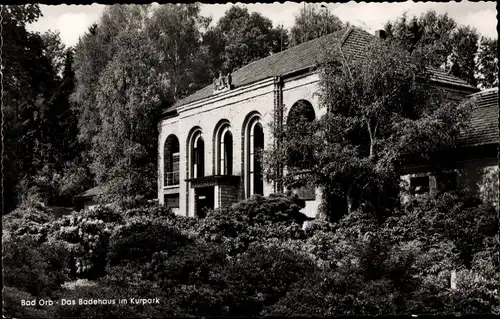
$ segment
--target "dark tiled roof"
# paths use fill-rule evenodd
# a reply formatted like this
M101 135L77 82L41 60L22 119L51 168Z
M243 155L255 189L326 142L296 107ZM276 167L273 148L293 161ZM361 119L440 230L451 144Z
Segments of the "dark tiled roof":
M499 115L498 92L498 88L494 88L476 93L471 95L477 98L476 106L472 112L470 125L460 137L458 141L458 145L463 146L473 146L499 143Z
M254 82L268 78L282 75L294 71L316 66L321 55L323 46L329 47L340 43L346 55L352 58L361 58L366 48L367 44L377 38L367 32L355 27L352 27L312 40L278 53L251 63L237 70L231 74L233 87L239 87L250 84ZM175 111L177 107L183 105L196 101L207 98L213 95L213 86L210 84L204 88L175 103L175 104L167 109L164 113ZM439 70L433 70L432 78L437 81L445 84L463 86L461 87L474 88L464 81Z
M82 193L76 196L78 198L90 198L99 195L103 194L102 193L102 191L98 185L97 187L95 187L85 191Z

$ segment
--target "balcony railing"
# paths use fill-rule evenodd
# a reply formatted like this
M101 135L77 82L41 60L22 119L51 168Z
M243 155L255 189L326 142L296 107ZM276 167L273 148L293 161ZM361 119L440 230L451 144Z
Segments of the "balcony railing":
M165 177L164 186L174 186L179 185L179 171L175 171L171 172L167 172L165 173Z

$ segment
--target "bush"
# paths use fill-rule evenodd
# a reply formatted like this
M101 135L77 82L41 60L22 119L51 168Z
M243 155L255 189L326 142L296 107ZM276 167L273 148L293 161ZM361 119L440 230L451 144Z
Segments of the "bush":
M54 220L53 216L47 208L41 204L34 204L36 205L22 207L18 208L6 215L2 216L3 231L8 233L11 236L16 236L29 235L38 240L43 241L47 233L45 232L44 225Z
M226 246L219 244L211 244L200 242L197 243L188 245L181 247L175 252L169 252L165 251L154 253L152 259L148 279L156 280L161 286L164 289L178 285L184 285L207 284L212 283L213 270L226 263Z
M128 219L136 217L140 217L147 218L154 220L163 220L175 218L175 215L170 207L165 206L161 205L150 205L150 206L135 208L130 209L125 212L125 217Z
M255 223L260 224L266 223L287 222L294 222L300 225L305 221L311 219L299 211L306 206L304 201L294 196L287 196L283 194L272 194L266 197L255 195L248 199L232 205L233 217L240 220L248 220L251 224Z
M217 285L223 287L224 303L228 308L228 315L258 315L264 307L275 303L298 281L302 279L305 274L314 273L317 269L312 260L305 255L272 245L257 245L252 247L246 252L237 257L231 259L228 265L216 273L216 279Z
M3 264L4 268L4 282L5 286L13 287L26 292L36 297L41 297L46 296L51 297L56 295L62 283L68 279L68 252L63 245L55 243L44 243L40 244L32 238L25 237L11 240L4 242Z
M334 224L322 219L317 219L307 222L304 228L305 236L310 237L319 232L333 232L336 228L335 224Z
M209 242L218 243L227 243L230 247L228 252L231 256L246 251L251 243L277 239L285 240L305 238L304 232L301 228L302 223L309 218L300 212L301 206L301 201L296 198L287 196L280 194L273 194L268 197L264 197L257 195L230 207L223 208L210 211L207 216L199 221L196 232L200 237Z
M106 257L108 249L109 238L117 224L110 222L105 222L101 219L94 218L99 217L114 221L119 220L113 212L106 210L97 209L96 212L75 213L69 216L65 216L51 224L51 233L49 240L63 241L70 251L71 257L71 278L95 278L104 275L106 263Z
M482 204L477 198L460 193L444 193L437 196L411 201L404 206L402 210L387 220L382 229L394 243L412 240L419 240L423 242L433 241L435 243L442 241L451 240L457 248L463 264L469 267L472 261L474 254L481 250L483 240L498 233L499 229L498 215L493 207Z
M131 223L120 227L111 237L107 259L110 266L116 265L123 261L130 261L139 260L150 261L154 252L166 251L170 252L186 244L190 241L187 237L181 234L179 230L171 226L156 222L139 220L132 220Z
M34 296L24 291L18 289L14 287L10 287L4 286L2 296L3 294L3 314L4 318L50 318L46 307L41 307L21 306L21 300L33 300L36 298Z
M93 209L89 209L81 211L75 215L83 218L101 220L106 223L119 224L124 224L124 214L108 206L99 205Z

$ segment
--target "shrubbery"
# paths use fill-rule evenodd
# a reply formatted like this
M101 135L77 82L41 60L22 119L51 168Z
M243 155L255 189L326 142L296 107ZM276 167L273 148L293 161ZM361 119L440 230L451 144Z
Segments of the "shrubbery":
M100 318L105 317L220 316L250 315L309 316L412 314L430 313L437 314L500 313L500 298L498 293L499 267L498 219L494 210L471 199L451 194L443 194L436 198L424 198L407 204L384 221L361 208L333 223L318 220L310 221L300 212L301 204L296 198L280 195L266 197L256 196L233 206L210 211L204 219L175 216L169 208L152 204L121 210L115 207L100 207L95 210L78 212L55 220L42 207L21 209L3 218L9 234L4 239L5 309L9 315L59 318L70 317ZM160 305L64 306L31 309L18 307L19 298L28 299L37 296L71 299L86 298L115 299L140 297L161 297ZM94 286L77 286L70 289L63 282L88 277ZM454 269L457 274L457 289L450 289L450 275Z

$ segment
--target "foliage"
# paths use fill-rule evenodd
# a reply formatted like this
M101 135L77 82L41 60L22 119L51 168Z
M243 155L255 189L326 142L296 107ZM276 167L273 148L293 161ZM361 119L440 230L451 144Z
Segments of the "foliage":
M234 5L228 9L215 26L209 29L204 36L204 45L208 48L208 52L210 59L212 77L218 76L219 71L224 73L231 72L252 62L278 52L282 49L286 49L286 45L288 38L286 31L281 28L273 28L272 21L256 12L250 13L247 8Z
M111 236L109 249L107 257L108 263L112 266L124 261L128 261L143 260L147 261L151 259L154 252L165 251L169 252L176 249L180 246L185 245L189 240L184 236L180 234L178 230L168 225L150 221L142 221L137 219L129 221L130 223L121 227Z
M160 60L160 64L155 66L168 84L168 91L173 99L176 100L196 91L209 83L211 79L208 70L210 66L207 64L205 48L202 47L202 30L207 28L210 21L210 19L200 15L200 8L199 4L166 4L160 6L152 12L152 16L146 21L146 28L148 37L151 42L153 52Z
M237 254L244 251L249 247L251 243L276 239L284 240L291 239L298 239L304 237L304 233L301 227L302 223L309 218L299 211L305 206L303 201L295 197L291 197L281 194L272 194L268 197L256 195L246 200L238 203L229 208L216 209L210 212L196 226L196 231L198 235L205 240L216 243L223 243L229 245L229 254Z
M485 37L481 37L478 54L478 61L477 66L479 74L478 80L480 88L485 88L483 89L492 88L498 86L498 39L493 39Z
M86 210L56 219L50 218L42 208L18 210L3 218L11 235L3 237L6 244L4 264L5 269L7 312L17 314L31 313L39 317L83 316L92 318L129 314L140 317L265 315L294 316L416 314L430 313L441 314L498 313L498 218L490 209L471 197L458 193L445 194L408 202L390 218L381 219L370 210L358 209L332 223L325 221L311 221L301 230L299 208L295 198L282 195L255 197L231 207L212 211L203 220L172 215L171 209L153 203L125 210L102 206L92 210ZM29 299L44 296L59 299L81 299L160 298L160 304L141 305L55 306L43 309L21 309L15 298ZM80 277L91 278L94 285L61 284L67 280ZM457 290L450 289L450 272L457 270ZM21 220L31 224L23 234L19 233Z
M290 33L290 42L291 46L299 45L300 44L340 30L346 25L335 15L330 12L327 8L319 7L314 4L309 4L303 8L301 8L299 14L295 16L295 21Z
M386 35L389 41L408 51L414 56L418 56L426 60L427 65L442 69L451 74L467 81L471 84L486 88L492 87L497 80L496 53L497 47L495 39L481 38L481 42L478 47L479 36L476 30L467 26L458 25L455 20L445 14L438 15L435 11L430 10L417 17L408 17L406 13L394 21L388 21L385 26Z
M11 185L3 190L5 201L2 212L10 212L16 206L19 195L17 190L21 181L35 175L43 166L57 155L50 142L51 137L49 125L51 121L50 103L57 84L57 80L49 59L43 54L44 44L40 35L26 31L26 24L34 22L41 14L38 5L28 5L24 6L15 5L11 6L2 6L2 36L3 40L2 51L2 81L3 91L2 100L4 140L4 149L2 156L4 165L3 174L4 185Z
M345 57L339 48L325 52L320 72L320 105L328 110L325 115L315 121L298 120L281 127L273 127L274 137L284 142L265 153L269 178L291 187L306 185L322 187L323 199L329 218L337 219L344 213L361 207L375 211L382 216L389 214L390 208L398 205L398 180L397 163L407 154L420 154L424 160L435 151L452 146L461 129L467 124L473 101L455 102L446 91L430 88L429 73L422 61L395 47L379 41L372 41L363 57ZM275 168L280 165L287 167L287 174L283 176L276 174Z
M497 211L493 207L481 204L477 198L458 193L445 193L435 196L411 201L404 206L402 211L387 220L385 226L386 231L391 232L390 236L394 242L417 240L433 245L446 240L450 240L456 248L463 264L469 268L475 254L484 249L483 241L499 232Z
M20 235L23 233L22 228L28 228L33 225L41 225L48 222L52 221L53 217L50 213L50 211L41 204L35 204L32 206L27 206L17 209L6 215L2 216L3 230L11 232L15 235L19 234Z
M229 309L228 315L258 315L263 307L274 303L279 300L294 283L301 279L304 274L310 273L315 271L315 267L311 260L299 253L286 249L272 245L257 245L252 247L247 251L231 260L228 266L216 273L216 280L222 281L224 286L225 304Z
M28 237L17 237L4 242L3 264L4 268L4 284L9 287L14 287L30 294L36 297L53 297L62 283L68 278L67 266L69 252L63 246L56 243L38 243L35 239Z
M25 24L34 22L41 14L37 5L15 6L6 6L2 11L3 31L2 65L3 69L3 91L5 134L3 158L5 165L5 185L12 185L5 191L6 206L4 212L8 212L32 196L49 205L62 205L71 204L71 199L61 195L59 191L64 162L73 160L77 154L76 135L76 120L68 101L72 90L73 81L71 67L71 51L66 49L57 33L51 32L40 34L26 31Z

